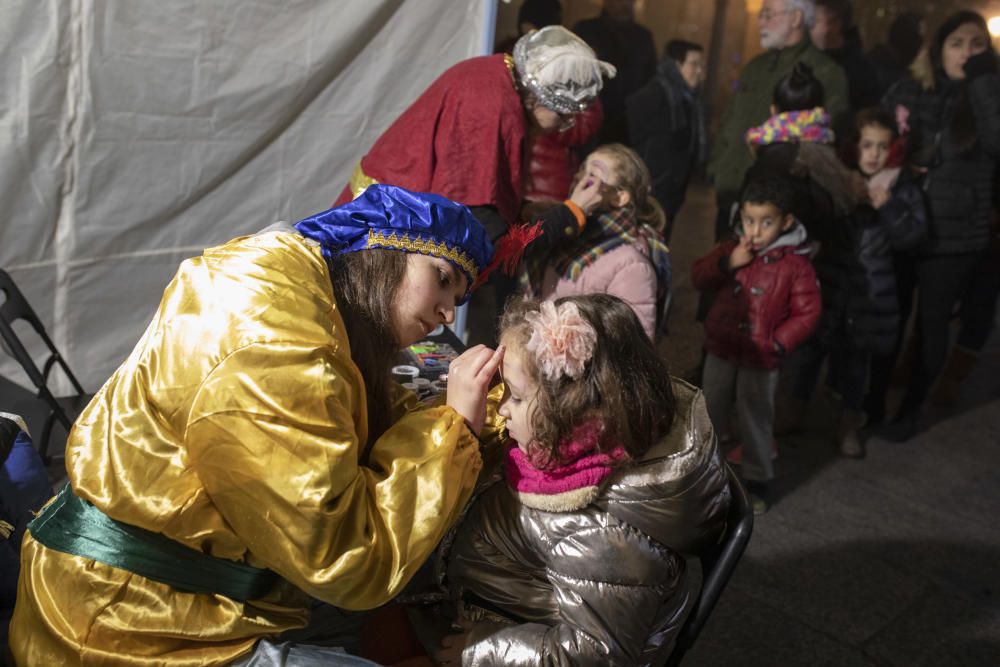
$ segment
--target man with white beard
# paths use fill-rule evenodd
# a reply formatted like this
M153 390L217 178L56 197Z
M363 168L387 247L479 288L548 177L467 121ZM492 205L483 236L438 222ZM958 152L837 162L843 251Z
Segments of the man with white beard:
M812 43L808 31L815 21L816 9L814 0L764 0L758 17L761 46L766 51L748 62L742 71L735 96L725 113L706 169L715 186L718 208L715 233L718 240L729 232L731 210L738 197L745 173L753 162L753 156L743 138L747 129L760 125L769 117L773 90L779 80L791 71L797 62L802 61L812 68L814 76L822 83L824 91L824 106L835 122L848 112L848 91L846 78L841 67Z

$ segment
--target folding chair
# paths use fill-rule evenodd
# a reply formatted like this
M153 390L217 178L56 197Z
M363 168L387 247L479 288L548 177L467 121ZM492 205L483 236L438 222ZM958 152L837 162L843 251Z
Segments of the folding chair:
M694 606L678 635L675 646L667 662L667 667L676 667L697 639L727 584L749 541L752 532L754 516L746 491L727 464L731 502L727 518L727 525L722 540L698 556L702 566L702 585Z
M0 306L0 337L11 355L18 361L38 392L38 397L47 403L49 410L38 441L39 452L46 464L51 461L47 453L51 432L54 424L57 420L68 432L74 420L93 395L86 393L48 336L43 325L9 275L0 269L0 292L4 292L5 300ZM18 319L28 323L48 348L50 354L40 368L31 357L12 326ZM48 386L49 373L56 363L60 366L76 392L72 397L55 398Z

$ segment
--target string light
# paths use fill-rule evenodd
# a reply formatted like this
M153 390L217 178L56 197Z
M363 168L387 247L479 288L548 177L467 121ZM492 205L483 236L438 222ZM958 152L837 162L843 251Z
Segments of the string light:
M993 37L1000 37L1000 16L994 16L988 20L987 26L990 33Z

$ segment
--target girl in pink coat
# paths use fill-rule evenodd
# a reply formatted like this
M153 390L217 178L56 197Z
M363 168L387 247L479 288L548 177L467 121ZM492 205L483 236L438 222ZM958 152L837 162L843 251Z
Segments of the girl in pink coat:
M670 284L670 257L662 236L665 217L662 208L650 194L650 178L648 169L635 151L621 144L601 145L589 155L578 173L574 191L599 186L600 200L587 215L582 233L570 243L555 248L544 258L535 257L529 280L533 296L546 300L593 293L604 293L619 297L634 310L648 336L653 339ZM572 210L572 201L563 204Z

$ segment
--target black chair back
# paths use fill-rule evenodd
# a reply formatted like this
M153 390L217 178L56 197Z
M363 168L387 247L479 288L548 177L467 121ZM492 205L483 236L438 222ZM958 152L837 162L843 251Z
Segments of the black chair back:
M38 396L48 404L50 412L46 420L38 444L43 460L48 463L47 451L49 438L54 421L58 420L68 432L76 415L89 398L47 334L43 325L8 273L0 268L0 290L6 298L0 306L0 337L10 353L19 363L38 392ZM18 319L28 323L48 349L48 356L40 367L31 356L13 326ZM48 386L49 375L54 365L59 365L77 393L72 401L61 401L54 396Z
M702 568L702 585L693 607L679 633L673 650L666 664L669 667L676 667L697 639L727 584L749 541L753 529L754 514L747 494L738 478L727 465L731 499L725 532L722 539L699 556Z

